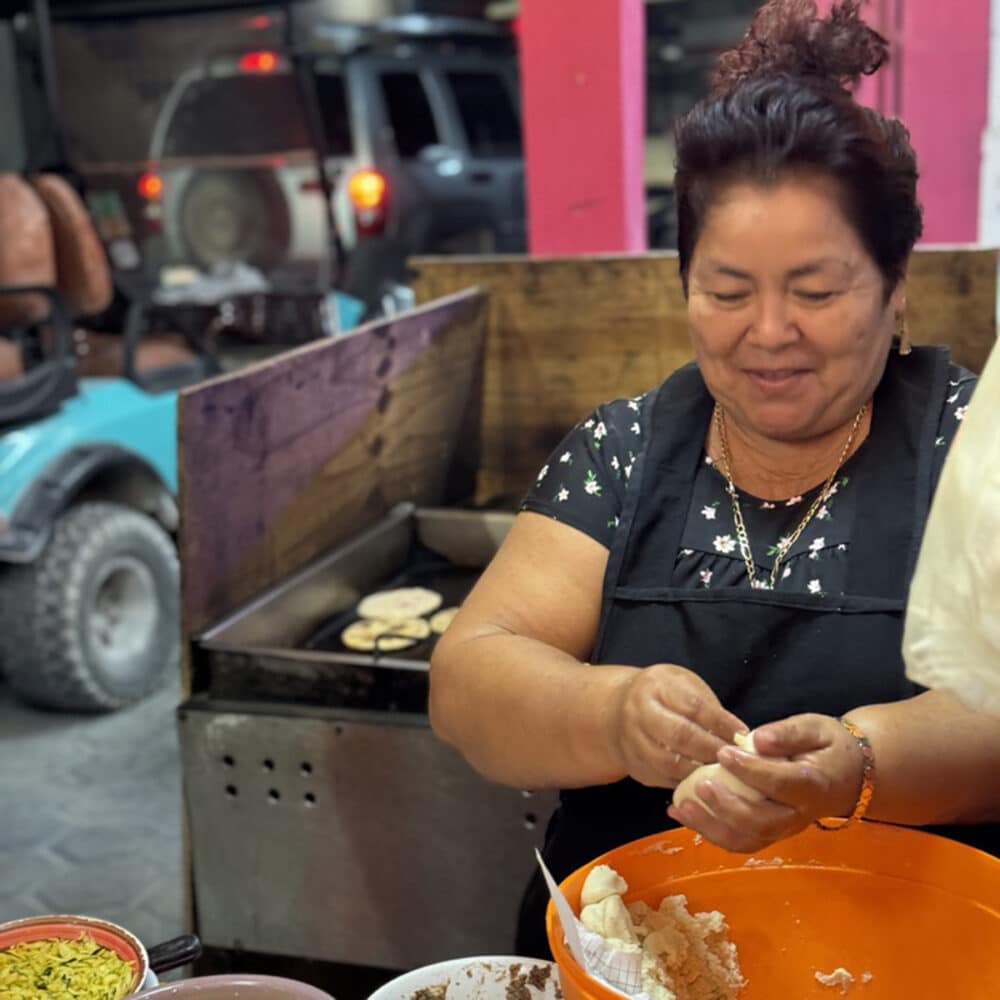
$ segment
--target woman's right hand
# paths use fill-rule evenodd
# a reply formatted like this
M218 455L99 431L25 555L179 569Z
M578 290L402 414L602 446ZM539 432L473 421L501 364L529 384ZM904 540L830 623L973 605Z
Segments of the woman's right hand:
M636 670L634 675L623 684L612 714L611 739L622 766L629 776L646 786L672 788L702 764L715 762L719 749L732 742L735 732L747 732L747 727L735 716L723 708L713 691L700 677L683 667L664 663Z

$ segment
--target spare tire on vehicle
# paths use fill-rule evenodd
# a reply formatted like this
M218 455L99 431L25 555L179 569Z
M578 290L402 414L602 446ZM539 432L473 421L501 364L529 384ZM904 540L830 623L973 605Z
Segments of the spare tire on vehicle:
M220 263L241 262L266 271L279 265L287 259L290 242L290 219L288 205L280 185L272 172L261 170L196 170L184 188L179 209L180 234L185 252L191 263L209 271Z

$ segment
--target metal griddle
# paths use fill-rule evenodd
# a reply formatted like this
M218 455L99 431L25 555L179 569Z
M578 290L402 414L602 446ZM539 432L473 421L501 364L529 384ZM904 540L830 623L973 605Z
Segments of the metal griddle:
M460 605L471 590L479 575L480 569L456 566L444 557L417 541L410 552L406 567L398 574L382 582L377 591L408 587L422 587L441 594L442 602L438 610ZM340 637L344 629L359 620L355 607L333 617L324 623L302 644L305 649L344 653L355 653L343 644ZM439 636L432 632L430 636L401 651L409 659L428 662ZM386 655L376 650L369 654L376 663Z
M330 552L194 640L192 651L193 691L229 701L274 701L375 711L425 712L429 661L437 636L432 636L402 651L367 653L347 649L338 638L345 627L357 619L357 603L370 593L401 586L424 586L442 593L442 608L461 603L509 530L514 515L510 512L420 508L404 503L393 509L381 523Z
M321 558L196 639L191 649L194 695L178 709L199 935L209 950L264 954L399 970L457 956L509 952L521 890L530 876L556 792L510 789L481 779L455 750L434 737L426 717L430 640L394 654L375 655L344 650L338 638L364 595L395 586L423 585L442 592L445 606L460 603L507 533L514 515L492 511L420 509L408 504L396 508L377 526Z

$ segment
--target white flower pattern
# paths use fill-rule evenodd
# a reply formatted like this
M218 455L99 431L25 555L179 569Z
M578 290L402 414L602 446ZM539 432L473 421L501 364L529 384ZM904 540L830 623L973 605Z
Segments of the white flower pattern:
M723 554L728 554L732 552L737 548L737 544L730 534L720 535L715 536L713 543L715 550Z
M805 528L792 551L782 551L806 506L816 501L817 491L777 501L755 499L738 492L759 569L756 581L748 581L739 545L727 513L732 505L723 478L708 470L715 464L709 454L703 453L703 463L696 475L695 490L678 553L673 585L681 587L769 587L768 560L781 554L780 591L816 595L837 594L845 584L851 529L861 515L855 512L851 475L840 474L820 501L815 517ZM536 509L560 520L565 519L577 526L592 526L593 536L611 547L625 496L637 486L631 474L649 436L643 430L643 410L649 395L603 405L583 421L541 469L522 509ZM964 375L951 381L933 442L937 448L947 448L964 418L975 380ZM848 494L848 506L842 508L830 501L839 494ZM551 473L559 467L561 483Z

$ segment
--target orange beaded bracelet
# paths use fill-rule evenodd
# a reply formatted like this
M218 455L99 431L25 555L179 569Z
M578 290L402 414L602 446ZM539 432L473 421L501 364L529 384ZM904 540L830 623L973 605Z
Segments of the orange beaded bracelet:
M874 752L868 739L862 730L854 723L842 717L839 721L858 743L863 758L862 785L856 805L850 817L835 817L816 819L816 825L822 830L839 830L851 823L862 819L866 814L874 792L875 764Z

